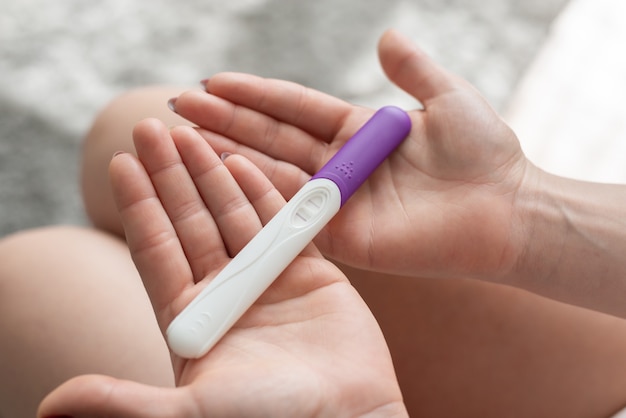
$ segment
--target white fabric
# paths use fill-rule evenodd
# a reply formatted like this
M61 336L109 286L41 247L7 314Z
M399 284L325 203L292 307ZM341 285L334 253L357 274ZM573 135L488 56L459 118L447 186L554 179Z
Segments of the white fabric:
M622 0L572 0L553 25L551 34L517 90L506 117L517 133L528 156L539 166L556 174L588 180L611 182L626 182L626 112L624 108L624 98L626 94L626 57L624 46L626 42L626 2Z
M77 183L79 143L96 112L117 93L144 84L170 84L196 86L198 81L219 71L237 70L299 82L356 103L376 107L387 104L411 107L416 103L385 79L376 58L376 42L382 31L392 26L399 29L426 49L438 62L474 83L496 107L502 110L522 72L522 65L531 61L545 37L547 28L566 0L469 0L463 1L363 0L240 0L234 1L212 0L101 0L93 3L82 0L0 0L0 180L0 235L16 230L45 224L82 222L82 205Z
M613 418L626 418L626 409L624 409L612 417Z

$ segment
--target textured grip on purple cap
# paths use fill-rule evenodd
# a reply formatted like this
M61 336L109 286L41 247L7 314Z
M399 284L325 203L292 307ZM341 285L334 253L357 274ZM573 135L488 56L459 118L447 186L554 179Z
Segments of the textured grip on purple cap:
M365 181L369 176L403 141L411 130L411 122L409 116L402 109L388 105L378 110L315 175L310 179L326 178L337 184L341 193L341 205L343 206L348 199Z

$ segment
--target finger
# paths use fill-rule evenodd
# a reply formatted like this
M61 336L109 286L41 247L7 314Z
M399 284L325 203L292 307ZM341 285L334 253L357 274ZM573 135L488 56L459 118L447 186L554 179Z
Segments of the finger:
M235 256L262 227L261 223L254 209L227 168L211 148L194 130L188 128L178 131L174 137L175 144L186 167L194 183L211 215L218 227L219 233L231 256Z
M247 158L265 174L279 191L285 199L290 199L304 183L310 179L311 174L303 170L299 167L291 163L278 159L273 158L263 153L221 135L202 129L198 129L199 133L218 155L227 154L232 154L241 155Z
M234 103L220 97L196 91L190 91L183 94L176 99L175 108L178 114L192 121L202 128L224 136L275 159L288 161L311 174L326 160L328 143L334 136L317 137L296 125L284 122L258 110ZM329 127L329 121L325 121L324 127Z
M238 155L231 155L224 162L232 175L260 218L260 222L264 225L285 205L286 201L277 190L269 179L263 173L263 172L247 159Z
M69 416L74 418L87 417L150 418L169 417L181 417L194 416L194 406L193 401L186 390L182 389L159 388L128 381L120 380L104 376L88 375L75 378L63 384L47 396L39 406L38 418Z
M196 282L202 279L214 269L220 267L228 257L224 244L220 236L218 228L198 191L192 178L184 164L174 143L173 136L195 135L195 131L188 127L178 127L170 131L158 120L147 120L137 125L134 131L134 140L138 155L148 174L161 204L165 210L174 229Z
M256 211L263 225L267 224L284 206L287 203L268 178L264 176L262 171L251 162L242 156L234 155L229 157L225 160L225 164ZM304 251L305 254L320 254L314 246L310 245Z
M318 91L287 81L263 78L251 75L238 73L224 73L213 76L208 82L206 90L211 94L222 98L228 101L259 112L277 120L296 127L316 137L328 142L334 138L343 124L343 120L349 115L352 106L342 100Z
M167 311L165 308L184 288L192 283L192 273L175 231L157 196L149 177L141 163L129 154L121 154L111 160L109 172L114 196L125 232L127 242L135 263L141 276L162 328L169 323L170 318L163 318L162 313Z
M384 70L390 80L425 105L432 99L458 87L460 80L439 66L420 49L415 46L412 41L393 29L383 34L378 47L379 59Z

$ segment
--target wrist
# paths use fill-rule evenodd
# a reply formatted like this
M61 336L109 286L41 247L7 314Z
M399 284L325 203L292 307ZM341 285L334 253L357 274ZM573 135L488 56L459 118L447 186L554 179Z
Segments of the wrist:
M626 296L626 233L626 220L623 215L626 201L626 188L622 186L590 183L551 175L533 166L525 177L516 202L516 229L520 238L516 262L504 282L561 301L621 316L626 316L626 306L623 302Z
M563 250L567 232L567 222L554 188L558 186L558 179L535 166L529 163L528 167L514 203L514 212L512 230L512 236L517 237L517 256L515 262L503 281L508 284L524 288L534 288L533 281L545 283L556 269Z

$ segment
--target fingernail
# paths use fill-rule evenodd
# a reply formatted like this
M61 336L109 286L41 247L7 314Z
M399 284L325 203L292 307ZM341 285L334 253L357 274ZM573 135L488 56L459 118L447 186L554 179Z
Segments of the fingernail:
M170 98L167 103L168 107L171 111L176 112L176 104L177 98Z
M223 161L227 160L225 159L232 155L231 153L227 152L223 152L220 157L222 161Z
M201 80L200 83L201 86L206 89L208 83L210 79L208 78Z
M119 155L127 153L124 151L116 151L113 155L113 157L115 157Z

